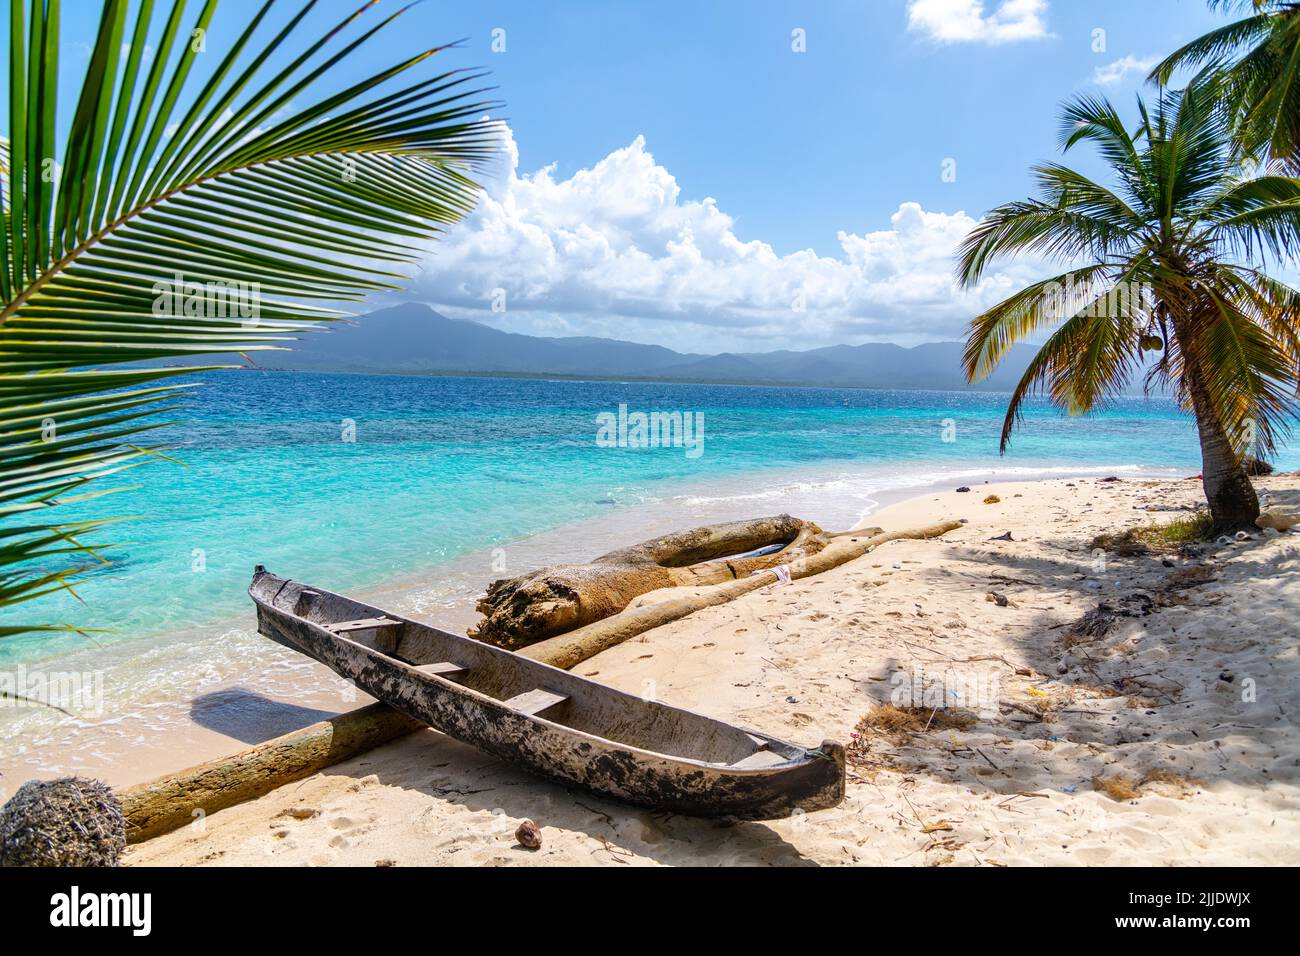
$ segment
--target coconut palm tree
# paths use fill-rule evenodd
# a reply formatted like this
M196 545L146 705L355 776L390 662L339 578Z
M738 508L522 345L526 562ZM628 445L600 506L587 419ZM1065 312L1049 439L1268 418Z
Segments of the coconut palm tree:
M1234 114L1235 132L1246 154L1285 160L1293 172L1300 171L1300 3L1293 0L1210 0L1210 7L1250 11L1247 16L1208 33L1171 54L1153 70L1150 79L1165 86L1179 67L1199 68L1210 63L1220 67L1225 101Z
M1070 271L1029 286L972 320L963 361L971 381L987 376L1014 343L1055 325L1013 391L1002 430L1004 451L1028 395L1045 390L1055 404L1077 414L1097 408L1145 370L1145 385L1170 386L1197 423L1202 454L1204 491L1217 529L1245 526L1259 514L1258 500L1241 464L1246 449L1267 455L1293 415L1300 356L1300 294L1246 259L1291 256L1300 248L1300 179L1247 172L1233 164L1229 120L1216 105L1220 93L1212 76L1199 76L1184 91L1164 91L1151 110L1139 100L1140 120L1132 132L1106 99L1080 95L1062 113L1061 138L1065 151L1083 142L1092 143L1110 169L1112 182L1106 185L1062 164L1048 163L1034 168L1040 197L995 207L968 235L961 246L957 277L965 287L976 285L995 256L1034 253L1073 267Z
M333 306L394 285L425 243L473 209L478 189L469 176L494 154L498 136L473 72L429 70L447 47L421 48L372 75L340 75L398 21L405 8L377 17L372 0L342 14L336 4L302 0L290 5L270 0L217 19L218 0L104 0L94 43L84 64L61 64L60 0L12 0L9 17L7 135L0 153L0 597L1 636L68 626L16 620L11 606L63 589L87 566L112 557L98 538L108 521L77 520L77 504L118 490L99 481L162 454L142 433L163 426L187 386L169 381L202 357L267 349L344 313ZM56 117L60 81L81 74L72 115Z

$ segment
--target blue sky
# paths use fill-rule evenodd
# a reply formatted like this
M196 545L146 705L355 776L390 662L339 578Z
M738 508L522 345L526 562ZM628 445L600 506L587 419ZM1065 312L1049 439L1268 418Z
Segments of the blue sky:
M1048 38L1015 42L935 42L925 30L909 30L906 0L615 3L603 2L506 3L444 4L419 15L436 33L445 22L452 35L475 37L468 49L479 53L495 25L506 29L507 53L473 58L490 66L499 82L525 170L556 162L559 175L567 176L643 134L656 159L674 175L688 198L714 197L736 220L743 238L762 238L783 253L810 247L826 255L837 251L836 232L881 228L905 197L931 209L981 211L1029 190L1028 164L1054 152L1057 106L1076 89L1094 88L1093 71L1131 56L1141 60L1164 54L1223 20L1198 0L1058 0L1044 5ZM1139 86L1140 74L1103 88L1127 103ZM941 162L950 156L958 161L956 183L941 182ZM790 31L806 29L807 53L792 53ZM1092 53L1093 29L1107 30L1106 52Z
M756 350L878 340L904 342L957 338L973 311L1035 273L1036 263L1011 264L978 295L956 296L949 283L951 247L989 206L1029 194L1029 165L1054 154L1058 107L1077 90L1102 90L1128 108L1153 60L1224 19L1197 0L883 0L632 2L478 0L418 5L337 75L343 84L425 46L464 37L464 48L445 54L447 64L490 68L511 138L482 208L431 255L410 293L452 315L540 334L598 334L707 350ZM64 56L69 67L86 57L100 4L66 2ZM225 0L209 41L217 51L256 6L251 0ZM322 26L352 5L324 0ZM397 6L386 0L368 18ZM67 89L64 119L75 100Z

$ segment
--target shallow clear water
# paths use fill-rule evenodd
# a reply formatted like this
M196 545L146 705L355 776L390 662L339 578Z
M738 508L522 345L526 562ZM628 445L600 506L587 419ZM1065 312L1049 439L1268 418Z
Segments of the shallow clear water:
M1006 397L983 393L769 388L695 385L252 372L211 374L185 414L190 420L166 431L185 467L153 463L129 475L139 490L108 498L83 514L112 510L142 515L114 535L132 542L117 549L114 564L81 580L86 606L62 596L23 608L23 617L111 629L110 642L213 624L246 610L245 588L255 564L336 590L368 588L473 552L495 549L537 531L607 514L636 526L635 516L610 513L655 501L734 502L733 515L791 511L790 495L814 489L848 509L808 517L844 523L869 509L872 495L887 488L923 484L968 470L1026 474L1085 466L1199 469L1194 428L1168 399L1126 400L1090 419L1067 418L1044 405L1032 406L1008 456L999 457L996 446ZM684 448L599 447L596 440L598 415L624 403L634 411L702 412L704 442L698 456ZM44 656L82 638L49 636L5 642L0 661ZM1279 463L1294 468L1298 457L1288 452Z

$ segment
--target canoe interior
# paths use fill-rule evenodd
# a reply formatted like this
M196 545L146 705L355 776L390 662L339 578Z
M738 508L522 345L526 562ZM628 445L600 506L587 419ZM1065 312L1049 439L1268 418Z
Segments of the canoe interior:
M428 679L446 680L528 712L539 718L628 747L748 772L764 772L816 757L803 748L705 716L626 693L471 639L393 615L337 594L264 574L255 579L251 593L261 602L419 670Z

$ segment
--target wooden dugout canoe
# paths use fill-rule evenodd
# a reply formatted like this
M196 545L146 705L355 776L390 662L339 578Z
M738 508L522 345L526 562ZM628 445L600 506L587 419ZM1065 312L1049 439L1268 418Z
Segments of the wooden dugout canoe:
M830 740L814 751L688 711L638 697L496 647L388 613L337 594L277 577L259 566L249 590L257 609L259 633L321 662L384 703L447 734L540 775L608 797L655 809L701 816L773 819L838 805L845 793L844 748Z

